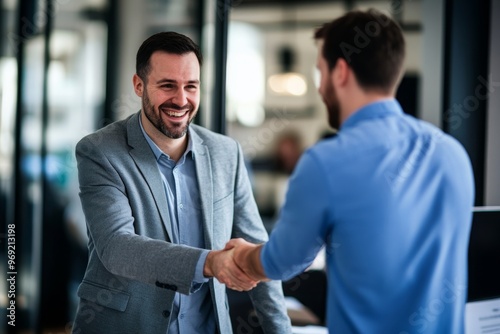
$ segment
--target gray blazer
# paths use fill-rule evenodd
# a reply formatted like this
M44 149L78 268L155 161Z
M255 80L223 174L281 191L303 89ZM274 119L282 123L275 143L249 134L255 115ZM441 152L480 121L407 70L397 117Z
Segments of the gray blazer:
M89 260L86 272L78 291L80 301L72 332L85 334L92 333L118 334L131 333L167 333L175 292L189 295L197 261L201 253L201 249L170 243L172 233L166 197L155 158L140 129L138 112L124 120L116 122L84 138L77 144L76 153L78 164L81 200L87 223L89 238ZM206 249L222 249L230 238L240 237L255 243L265 242L268 238L258 213L239 144L230 138L191 124L189 134L192 139L203 214L203 224ZM264 330L268 333L291 333L290 321L287 315L280 281L261 283L249 293ZM209 284L218 326L220 333L232 333L225 287L215 279L210 279ZM244 326L253 326L251 321Z

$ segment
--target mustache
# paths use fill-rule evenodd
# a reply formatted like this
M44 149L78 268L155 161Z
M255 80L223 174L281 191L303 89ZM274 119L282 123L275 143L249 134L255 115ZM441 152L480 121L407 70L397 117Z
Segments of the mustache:
M184 106L180 106L171 102L165 102L159 106L159 109L166 108L172 109L180 111L189 111L193 110L193 105L190 103L185 104Z

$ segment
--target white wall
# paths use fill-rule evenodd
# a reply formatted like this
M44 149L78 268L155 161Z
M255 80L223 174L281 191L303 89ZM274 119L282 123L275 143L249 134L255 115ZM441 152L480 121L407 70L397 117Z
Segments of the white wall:
M141 107L140 99L136 96L133 89L132 78L135 72L135 59L137 51L143 40L146 33L145 30L147 26L145 18L144 2L132 0L124 0L120 1L119 12L119 21L120 29L118 45L119 49L119 55L118 59L119 63L118 80L118 95L116 99L112 104L113 111L116 119L122 119L131 114L139 110Z
M442 120L442 94L443 72L444 24L444 0L423 0L422 5L423 9L422 22L423 26L422 37L422 48L419 53L425 66L422 66L421 95L419 117L441 128Z

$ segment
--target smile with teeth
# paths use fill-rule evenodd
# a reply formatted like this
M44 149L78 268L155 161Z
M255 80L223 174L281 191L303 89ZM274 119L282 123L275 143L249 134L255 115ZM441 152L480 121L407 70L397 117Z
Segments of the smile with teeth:
M188 110L180 111L168 110L164 110L164 111L168 116L173 117L180 118L187 114L188 112Z

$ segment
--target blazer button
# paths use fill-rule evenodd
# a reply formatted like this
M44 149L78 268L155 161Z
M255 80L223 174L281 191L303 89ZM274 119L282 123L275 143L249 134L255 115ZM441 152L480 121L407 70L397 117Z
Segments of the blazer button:
M170 315L170 311L166 310L165 309L162 313L162 315L166 318L168 318Z

